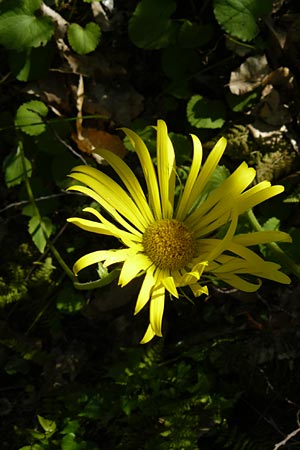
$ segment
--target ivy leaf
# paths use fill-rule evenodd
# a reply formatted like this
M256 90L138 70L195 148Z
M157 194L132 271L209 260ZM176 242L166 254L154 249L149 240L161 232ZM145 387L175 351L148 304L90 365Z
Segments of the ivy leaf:
M271 12L273 0L214 0L214 12L216 19L221 27L229 34L243 41L249 41L253 40L259 31L257 23L259 18Z
M21 128L23 132L31 136L37 136L43 133L46 128L46 124L42 120L43 117L46 117L48 110L47 106L43 102L35 100L32 100L21 105L18 109L16 114L15 123L16 126Z
M170 19L171 14L176 10L176 3L172 0L164 0L163 2L160 0L141 0L138 4L129 22L129 28L128 30L130 39L137 47L145 49L158 49L167 47L172 41L178 26Z
M43 254L46 244L47 244L47 240L50 236L53 230L53 225L50 219L46 217L42 218L36 215L29 220L28 231L32 235L32 239L39 251Z
M222 127L225 121L226 110L224 105L222 101L216 100L210 100L203 97L199 95L193 95L190 99L187 105L187 118L191 125L197 128L206 128L213 129Z
M9 155L4 161L3 168L4 166L4 172L5 182L8 188L12 187L21 183L24 179L24 170L21 153L19 146L16 152ZM24 156L25 165L25 169L27 173L27 177L31 177L32 169L31 162Z
M56 425L55 421L47 419L46 419L43 417L38 415L37 417L40 424L43 429L46 433L54 433L56 429Z
M85 445L83 448L83 444L82 440L81 443L76 442L76 435L73 433L68 433L62 438L61 443L61 450L79 450L85 448L87 447Z
M37 47L44 46L50 39L54 31L54 25L50 18L43 16L36 17L35 15L31 14L29 10L15 9L0 15L0 42L5 48L21 51L33 47Z
M280 226L280 221L277 217L273 217L269 219L262 225L263 230L270 231L279 230Z
M81 55L89 53L95 50L100 41L101 34L101 30L99 26L93 22L89 22L84 29L79 25L75 23L70 24L67 35L68 35L68 39L71 46L74 51Z

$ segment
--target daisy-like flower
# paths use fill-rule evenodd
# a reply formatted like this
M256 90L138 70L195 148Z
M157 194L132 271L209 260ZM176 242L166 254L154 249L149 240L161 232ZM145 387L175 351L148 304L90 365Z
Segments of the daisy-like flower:
M75 167L70 176L81 183L68 188L87 195L97 202L110 218L90 207L83 209L94 216L95 220L69 217L68 221L87 231L116 237L123 244L122 248L111 250L98 250L81 257L75 264L73 269L75 274L93 264L101 262L107 267L117 263L122 265L119 278L119 285L124 286L140 275L144 277L136 303L135 315L150 301L149 325L141 343L149 342L155 335L162 336L162 321L166 291L174 297L179 298L178 287L189 286L195 297L209 293L204 280L218 279L237 289L248 292L254 292L261 286L261 277L285 284L290 283L290 278L279 270L278 264L264 260L248 247L275 241L290 242L290 235L279 231L264 231L235 235L239 215L260 203L282 192L284 188L278 185L272 186L267 180L247 189L254 179L256 172L244 162L217 188L204 198L204 190L221 158L226 146L226 139L221 137L202 166L202 146L197 136L193 135L193 158L188 177L179 197L175 203L176 170L174 150L164 121L157 120L157 168L153 164L148 149L140 137L129 129L123 129L134 147L140 161L147 188L147 197L132 170L121 158L106 150L99 152L117 173L123 183L124 188L104 173L92 167L82 166ZM227 230L221 239L217 233L226 223Z

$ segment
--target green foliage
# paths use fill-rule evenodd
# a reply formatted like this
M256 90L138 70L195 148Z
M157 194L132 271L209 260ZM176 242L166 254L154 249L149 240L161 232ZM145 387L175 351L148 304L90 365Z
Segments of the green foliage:
M71 23L68 28L68 39L71 46L74 51L81 55L90 53L95 50L98 45L100 41L101 34L101 30L99 26L94 22L90 22L83 28L79 25L75 23Z
M189 123L193 126L197 128L207 128L212 129L221 128L225 121L225 114L226 112L224 104L219 100L210 100L199 95L192 96L187 105L187 116Z
M187 20L183 20L183 22L179 29L178 36L178 43L181 47L186 48L197 48L201 47L205 45L210 41L213 36L213 28L211 24L201 25L197 23Z
M43 102L35 100L30 101L25 103L20 106L17 111L15 121L15 125L21 129L25 133L31 136L37 136L45 131L47 125L43 122L43 118L47 116L48 112L48 108Z
M66 284L62 290L58 294L56 300L56 306L58 310L62 312L73 313L81 310L85 302L83 295L78 292L74 290L73 286L70 284Z
M23 161L20 148L19 146L16 151L7 156L3 163L4 174L5 178L5 182L8 188L18 185L23 182L25 177L24 172ZM31 177L32 171L32 165L29 159L24 156L24 160L26 175L27 177Z
M4 449L41 450L131 450L194 450L198 448L238 450L271 449L282 437L275 430L288 434L296 418L300 373L300 352L298 334L299 312L295 285L280 288L267 281L256 295L224 290L221 285L209 284L210 296L188 305L189 291L183 291L180 300L165 302L164 337L142 347L138 343L149 317L147 309L134 318L135 286L127 304L108 310L104 307L127 289L117 288L118 268L109 271L99 264L97 284L71 282L54 258L54 243L68 266L84 253L113 247L118 243L109 236L90 235L89 239L67 226L64 219L78 214L89 200L78 195L65 193L68 172L76 165L86 163L95 167L98 163L75 144L79 114L84 116L82 126L118 133L115 128L127 126L135 130L148 146L155 164L156 134L152 125L159 116L167 121L176 155L177 196L189 174L192 146L188 133L192 132L201 138L205 157L222 134L229 140L225 155L197 201L201 202L229 176L229 172L243 160L256 168L259 179L283 179L287 191L272 204L266 203L255 211L265 230L285 229L293 236L293 244L283 244L282 248L299 263L300 236L298 210L292 204L299 203L298 174L299 162L290 138L297 120L298 93L293 83L295 61L288 45L283 49L291 78L273 84L279 101L291 115L286 136L280 129L259 140L254 139L253 127L268 98L261 96L265 83L242 95L229 94L231 71L236 70L247 56L266 51L275 67L277 59L268 43L275 38L267 26L260 34L260 20L271 11L271 1L245 0L216 0L212 2L181 2L173 0L142 0L138 2L114 2L114 6L102 5L103 11L97 19L91 0L78 1L2 0L0 4L1 83L0 145L2 150L4 183L1 192L0 244L0 365L2 386L0 402L1 428L0 442ZM292 23L295 9L291 2L284 2L272 17L275 34L283 13ZM131 143L126 139L127 161L143 185L144 180ZM81 111L77 104L79 75L84 79L84 102ZM239 221L238 232L252 231L246 213ZM260 245L261 253L272 259L269 248ZM114 177L109 167L101 164L100 170ZM293 42L294 37L286 28L287 42ZM274 81L272 72L264 83ZM95 275L87 270L86 279Z
M45 45L52 36L54 29L52 21L47 17L37 16L33 13L41 6L41 0L25 0L17 3L14 8L7 11L0 15L0 43L8 49L21 50L27 49L33 47L37 47ZM6 6L6 2L4 2L4 7Z
M28 230L32 237L32 239L38 249L43 254L45 247L47 243L47 239L49 238L53 231L53 225L51 219L47 217L40 217L39 215L35 215L30 218L28 225Z
M9 53L9 61L11 70L15 76L17 80L25 82L29 80L35 80L40 78L46 75L49 68L54 55L54 46L50 41L45 47L31 48L27 49L23 51L11 50Z
M24 269L20 266L10 264L5 270L5 277L3 276L0 277L0 306L2 307L13 302L17 302L22 299L26 298L28 290L27 286L24 282L25 273Z
M162 51L162 67L165 73L170 79L177 80L183 80L195 73L200 69L201 64L196 51L193 49L180 48L176 46L170 46Z
M272 0L263 1L257 0L214 0L214 12L217 20L227 33L243 41L250 41L254 39L258 33L259 29L257 23L259 18L271 12L272 8Z
M168 46L174 39L177 28L176 24L169 18L176 9L176 3L172 0L166 0L162 1L158 0L141 0L138 4L129 22L129 28L128 30L130 39L137 47L147 49L160 49Z

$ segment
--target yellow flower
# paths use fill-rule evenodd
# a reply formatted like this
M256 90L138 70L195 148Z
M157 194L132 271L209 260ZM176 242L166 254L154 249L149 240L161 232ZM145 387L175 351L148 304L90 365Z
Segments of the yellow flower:
M164 121L157 120L157 168L155 169L147 148L139 136L129 129L123 129L133 145L140 161L147 188L147 197L133 172L125 162L112 153L105 150L100 152L122 180L124 188L101 171L87 166L75 167L70 176L82 184L68 188L90 196L109 214L110 220L92 207L83 209L94 216L95 220L71 217L67 220L87 231L114 236L122 242L124 248L113 250L98 250L82 257L74 264L74 274L93 264L103 262L105 267L122 262L119 283L122 287L142 274L144 278L137 300L135 310L136 315L150 300L150 324L141 342L146 343L156 335L160 337L166 290L173 296L179 298L177 287L189 286L195 297L209 292L203 280L219 279L234 287L247 292L254 292L261 286L261 277L285 284L291 283L289 277L281 272L278 264L265 261L247 247L274 241L290 241L290 235L279 231L266 231L235 235L239 215L260 203L284 191L283 186L272 186L267 180L247 189L255 177L255 171L244 162L217 188L204 199L203 192L222 156L226 146L226 138L221 138L214 147L202 167L202 148L199 139L193 135L193 158L188 177L176 203L175 198L176 171L174 150ZM227 223L228 227L223 239L216 237L218 230ZM249 275L255 278L256 283L250 280Z

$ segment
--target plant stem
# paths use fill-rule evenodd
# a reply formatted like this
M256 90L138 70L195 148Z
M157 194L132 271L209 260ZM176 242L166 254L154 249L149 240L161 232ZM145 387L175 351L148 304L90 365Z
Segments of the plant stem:
M47 240L47 244L51 252L55 258L66 274L71 280L74 283L76 280L76 278L72 271L65 262L58 251L54 245L49 239L46 232L43 228L43 224L41 219L42 219L33 194L28 176L26 170L26 166L25 159L22 142L20 140L19 145L23 169L25 186L27 191L28 198L34 209L35 210L35 214L38 218L41 224L46 240Z

